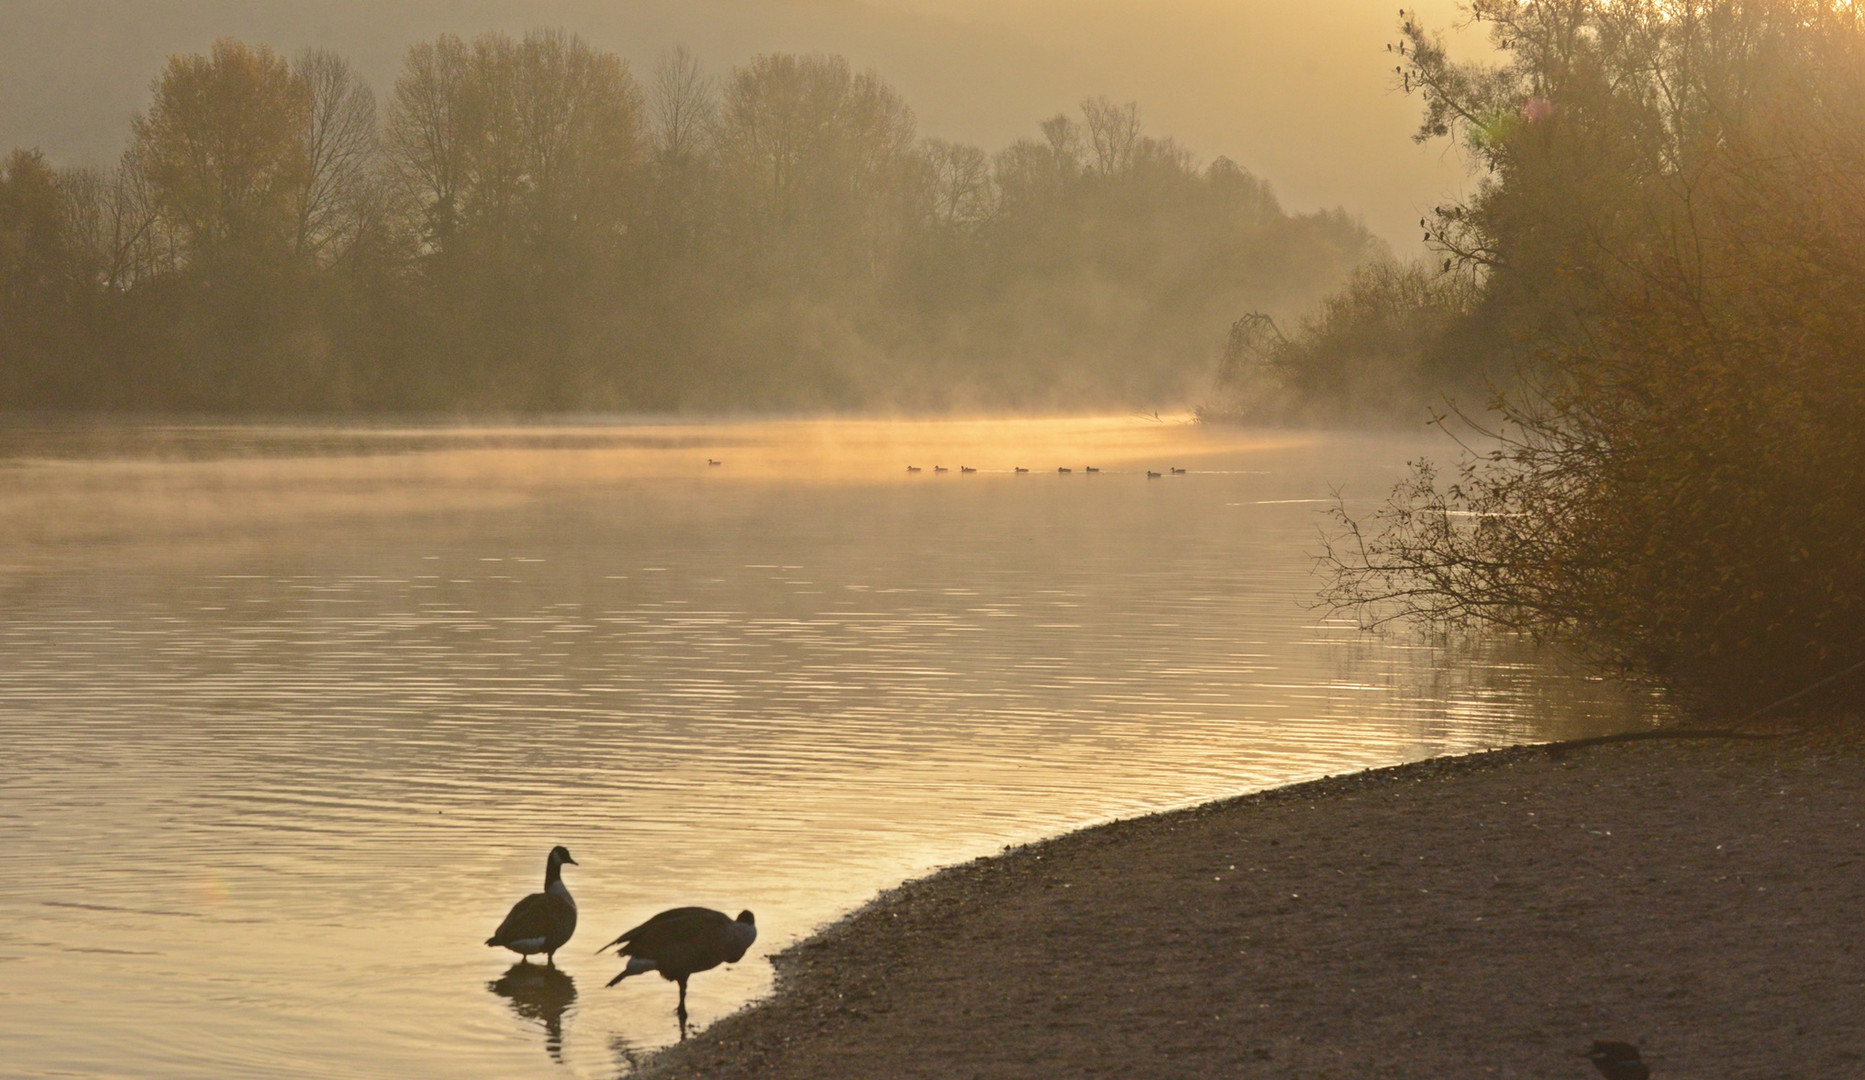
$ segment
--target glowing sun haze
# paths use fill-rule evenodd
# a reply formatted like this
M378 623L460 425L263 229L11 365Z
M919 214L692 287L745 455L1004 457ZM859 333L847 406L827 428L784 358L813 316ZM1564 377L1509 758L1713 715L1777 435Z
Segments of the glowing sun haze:
M407 45L439 34L561 26L625 57L640 74L663 48L684 43L715 73L768 51L836 52L890 80L914 108L923 134L967 141L995 150L1092 94L1139 102L1150 133L1173 135L1206 162L1222 154L1269 180L1290 210L1339 205L1359 214L1400 253L1417 249L1419 212L1462 187L1462 166L1442 145L1418 146L1409 141L1420 103L1394 90L1386 44L1396 39L1398 5L1388 0L1094 0L375 0L0 0L0 147L39 146L60 164L97 164L113 160L127 134L127 116L145 104L149 83L169 53L204 51L216 36L233 36L289 53L308 44L330 47L350 57L385 97ZM1415 4L1426 24L1448 28L1460 18L1454 2Z

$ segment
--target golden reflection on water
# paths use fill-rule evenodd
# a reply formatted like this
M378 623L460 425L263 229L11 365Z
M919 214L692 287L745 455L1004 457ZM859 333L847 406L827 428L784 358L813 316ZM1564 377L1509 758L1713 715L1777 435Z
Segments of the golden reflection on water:
M680 485L758 482L800 486L895 483L962 477L962 467L987 475L1009 474L1019 467L1047 475L1062 467L1137 474L1225 454L1312 444L1314 436L1203 428L1180 416L1161 419L1082 417L1014 420L813 420L621 424L539 428L95 427L15 428L0 437L0 572L82 564L89 558L179 560L233 557L273 547L306 529L318 534L381 517L511 509L552 496L622 483Z
M1632 723L1641 707L1515 644L1363 636L1306 609L1317 508L1342 484L1350 498L1374 500L1427 443L1387 438L1248 433L1128 417L1032 421L656 423L486 429L160 428L8 433L14 454L0 474L0 718L12 747L0 786L0 1060L23 1075L238 1076L608 1076L677 1035L669 986L644 978L603 989L616 964L588 953L618 930L677 903L758 911L762 937L745 962L695 979L688 1005L699 1028L769 987L768 954L906 876L1074 826L1322 773ZM560 842L579 853L564 875L582 914L554 975L522 970L480 944Z

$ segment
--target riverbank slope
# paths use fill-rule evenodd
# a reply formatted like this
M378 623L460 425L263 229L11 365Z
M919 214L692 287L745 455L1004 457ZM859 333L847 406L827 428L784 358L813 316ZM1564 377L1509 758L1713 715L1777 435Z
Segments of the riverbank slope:
M655 1077L1031 1077L1035 1076L1584 1077L1596 1074L1580 1053L1596 1038L1640 1043L1657 1077L1839 1077L1865 1074L1865 746L1852 737L1761 741L1670 741L1506 750L1334 778L1077 832L950 869L891 891L838 924L776 956L777 994L657 1057L648 1070Z

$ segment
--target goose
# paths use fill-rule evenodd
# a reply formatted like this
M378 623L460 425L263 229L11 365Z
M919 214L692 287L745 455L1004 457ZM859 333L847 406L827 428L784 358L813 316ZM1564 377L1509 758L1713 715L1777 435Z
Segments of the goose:
M965 474L974 473L978 471L975 467L963 466L961 464L960 470L961 474Z
M949 468L942 466L936 466L934 468L934 473L942 473L949 472Z
M917 473L923 470L919 467L910 465L905 468L908 473Z
M625 968L605 985L612 987L628 977L657 970L664 979L678 983L680 996L676 1012L683 1024L688 1016L685 1004L688 978L693 974L740 960L758 935L752 911L745 910L734 919L719 911L700 907L681 907L662 912L598 949L598 953L615 946L619 956L629 957Z
M516 903L493 935L485 941L486 946L508 948L528 960L529 955L541 952L547 954L547 961L554 966L554 953L573 936L577 920L576 905L561 878L561 867L565 864L578 865L566 848L560 845L552 848L547 859L544 890L527 896Z
M1059 467L1057 470L1058 474L1069 474L1073 471L1067 467Z
M1162 474L1155 471L1147 470L1145 474L1148 479L1160 478Z
M721 460L708 458L707 462L708 466L717 467L715 466L720 466L724 463Z
M1029 472L1029 469L1025 467L1014 467L1014 473L1020 474Z
M1099 467L1087 466L1084 471L1089 474L1096 474L1100 472Z
M1180 475L1185 474L1187 470L1179 467L1171 467L1170 470L1171 474Z

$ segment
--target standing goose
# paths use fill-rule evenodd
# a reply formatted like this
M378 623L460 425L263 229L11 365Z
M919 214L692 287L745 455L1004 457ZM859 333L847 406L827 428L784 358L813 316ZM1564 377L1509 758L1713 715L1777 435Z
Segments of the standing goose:
M547 861L544 890L524 897L511 910L492 937L484 943L488 946L508 948L524 957L541 952L547 954L547 961L554 966L554 953L573 936L577 920L576 905L561 878L562 864L578 865L566 848L560 845L550 851Z
M618 955L630 958L625 969L606 984L611 987L630 976L654 970L679 985L680 996L676 1012L683 1026L688 1015L685 1004L688 978L695 973L740 960L758 935L752 911L742 911L735 920L722 912L701 907L683 907L662 912L599 949L597 953L618 945Z

